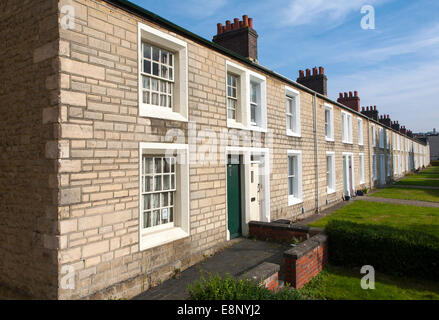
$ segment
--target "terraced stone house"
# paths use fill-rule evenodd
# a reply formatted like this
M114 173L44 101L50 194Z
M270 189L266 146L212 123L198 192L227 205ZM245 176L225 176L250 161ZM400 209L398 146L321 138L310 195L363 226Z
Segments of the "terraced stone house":
M429 146L413 138L409 132L387 116L379 116L375 106L361 109L358 92L341 94L336 102L327 96L327 77L322 67L301 71L295 82L269 69L258 62L256 23L246 16L218 25L213 41L206 40L144 9L123 0L24 0L0 2L0 109L0 285L28 297L51 299L129 298L169 278L177 271L186 269L224 246L230 239L247 234L249 220L301 219L355 195L358 190L383 184L429 163Z

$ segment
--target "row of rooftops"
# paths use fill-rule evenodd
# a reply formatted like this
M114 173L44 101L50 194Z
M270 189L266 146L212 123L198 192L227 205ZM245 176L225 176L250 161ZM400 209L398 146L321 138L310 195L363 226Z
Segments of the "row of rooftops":
M219 23L217 25L217 35L210 41L175 24L137 5L125 0L103 0L109 3L135 15L148 20L170 30L195 42L210 48L270 75L293 86L316 96L323 100L348 110L388 129L401 134L414 141L421 144L427 144L422 141L415 138L411 130L407 130L404 126L400 126L398 121L391 121L389 115L382 116L378 117L378 113L376 106L359 108L359 97L357 91L340 93L339 98L335 101L327 97L326 86L327 78L322 67L312 69L312 75L310 69L302 70L299 71L299 78L294 81L272 70L265 67L258 63L257 57L252 57L237 53L233 48L229 48L223 42L222 45L215 42L219 35L222 39L228 32L236 34L241 30L247 30L252 36L257 38L257 34L253 28L253 19L244 14L242 22L236 17L233 23L227 20L225 26ZM318 85L317 89L307 83L314 78L323 79ZM352 106L352 104L358 100L358 105ZM250 53L255 51L249 50Z

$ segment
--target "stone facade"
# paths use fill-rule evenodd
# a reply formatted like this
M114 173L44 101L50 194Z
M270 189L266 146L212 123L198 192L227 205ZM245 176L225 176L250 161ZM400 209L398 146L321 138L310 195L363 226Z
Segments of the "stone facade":
M296 85L295 89L300 92L301 137L286 136L285 87L295 84L258 68L256 64L237 59L138 14L131 13L103 0L56 0L50 1L24 1L19 5L7 4L2 13L1 38L9 50L2 52L1 61L7 66L7 72L0 74L7 86L2 89L2 108L0 180L3 196L0 203L2 217L0 253L0 284L21 291L29 296L52 299L75 299L132 297L196 263L227 244L227 184L225 163L196 160L189 167L190 211L189 220L190 236L145 250L140 250L139 167L139 143L173 143L168 132L179 132L184 136L182 144L205 141L205 137L192 135L206 129L221 137L238 131L241 136L239 148L268 147L270 160L269 219L305 217L342 199L343 191L342 152L352 152L355 171L355 189L374 186L371 176L373 152L390 154L394 149L371 148L370 127L373 122L378 129L380 124ZM138 23L152 27L187 43L188 122L139 116L139 40ZM228 61L266 77L267 109L267 132L231 129L227 125L226 102L226 65ZM302 185L303 203L288 206L287 163L287 150L302 150ZM326 195L326 151L335 152L336 192ZM353 144L341 143L341 109L353 114ZM324 103L330 103L334 109L334 142L325 141ZM74 27L66 28L61 24L65 6L74 7ZM411 139L418 147L416 167L429 164L427 148ZM359 184L359 153L364 153L365 183ZM357 116L363 119L363 146L357 143ZM71 267L74 271L74 288L62 286ZM219 158L224 156L224 151L212 141L213 153Z

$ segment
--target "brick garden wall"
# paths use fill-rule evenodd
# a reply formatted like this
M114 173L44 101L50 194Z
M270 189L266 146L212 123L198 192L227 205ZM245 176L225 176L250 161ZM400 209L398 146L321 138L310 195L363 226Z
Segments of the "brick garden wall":
M24 0L22 1L1 1L0 6L0 102L0 273L0 286L13 289L17 296L48 298L57 299L57 250L58 246L57 229L57 200L56 160L58 152L56 122L59 87L57 63L59 33L58 28L57 0ZM53 118L53 124L48 120Z
M323 234L319 234L300 244L296 247L285 252L284 255L284 260L285 282L290 283L292 287L298 289L307 283L319 273L321 272L328 262L328 253L327 236Z

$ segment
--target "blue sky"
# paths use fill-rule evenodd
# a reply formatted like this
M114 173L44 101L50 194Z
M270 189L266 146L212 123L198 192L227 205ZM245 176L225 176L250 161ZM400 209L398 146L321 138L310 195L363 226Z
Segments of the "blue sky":
M390 114L391 118L415 132L439 128L439 0L274 0L269 1L251 0L164 0L160 1L144 0L130 0L133 2L209 40L216 32L216 24L247 14L254 19L254 28L259 33L258 47L260 64L296 81L299 69L323 66L328 79L328 96L335 100L340 92L358 90L362 106L376 105L381 114ZM372 5L375 10L375 30L363 30L360 25L363 15L360 10L363 5Z

